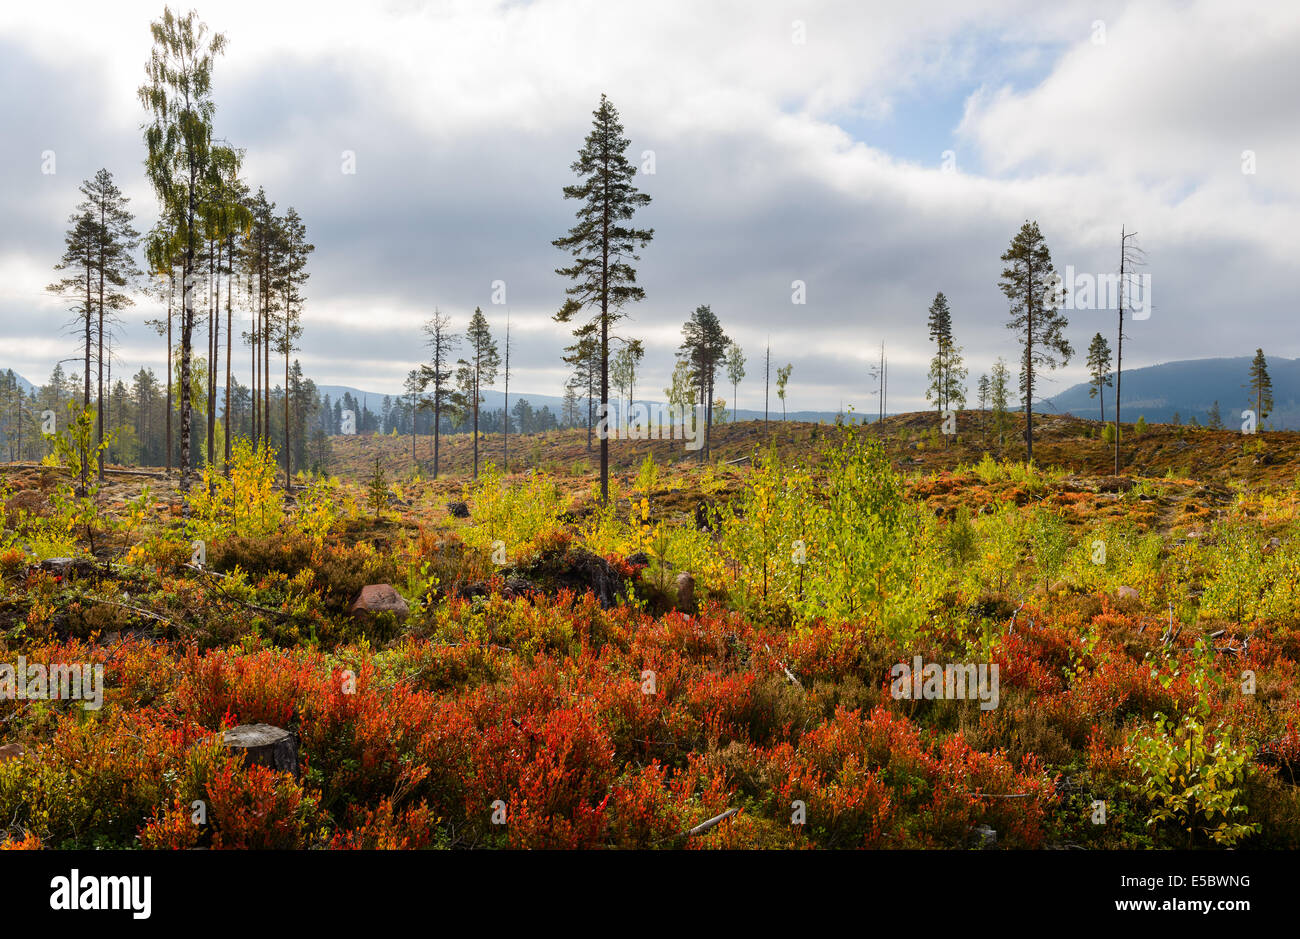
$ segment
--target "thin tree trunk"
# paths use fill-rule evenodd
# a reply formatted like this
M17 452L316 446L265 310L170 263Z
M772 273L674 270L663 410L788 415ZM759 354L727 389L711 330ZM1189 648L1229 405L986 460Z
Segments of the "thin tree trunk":
M186 221L187 241L183 267L183 296L182 300L180 393L181 399L181 493L188 493L191 461L192 430L191 371L193 318L194 314L193 293L193 281L195 256L193 226L195 211L195 191L197 169L191 160L188 196L188 212ZM188 513L188 503L184 503L183 511Z
M112 414L112 383L111 368L112 354L110 333L107 344L107 366L106 385L109 390L104 409L105 417L105 426L108 433L109 445L100 454L99 463L102 482L103 467L106 457L110 462L113 455L111 447Z
M231 418L231 384L232 334L232 293L234 276L233 243L228 243L227 260L230 267L227 280L226 338L227 336L225 367L226 365L224 411L224 474L228 477L230 472L232 427Z
M608 427L608 409L609 311L608 307L609 295L609 208L608 173L609 161L607 157L604 161L603 186L604 190L602 228L601 309L601 374L600 381L601 403L601 417L605 425L605 431L600 435L601 497L601 506L608 505L609 440Z
M260 388L259 379L261 322L264 290L259 256L257 293L253 301L252 318L253 322L250 344L252 382L250 393L250 438L255 449L260 446Z
M1116 476L1120 475L1121 459L1121 426L1120 422L1121 408L1123 319L1123 298L1125 267L1125 253L1124 226L1122 226L1121 237L1121 263L1119 283L1119 306L1116 368L1116 417L1114 463L1113 471Z
M210 238L209 243L209 340L210 352L207 371L208 399L207 430L207 463L215 466L215 433L216 411L217 373L219 354L220 323L219 288L219 266L220 242Z
M169 475L172 470L173 451L174 443L172 418L173 404L172 394L173 374L172 332L174 285L174 266L169 273L169 284L167 322L167 380L166 403L166 470Z
M770 386L770 341L766 349L765 360L765 395L764 418L764 429L767 433L769 422Z
M292 491L291 460L290 383L291 325L291 308L292 286L291 274L287 273L284 288L285 309L284 314L284 362L285 374L284 397L284 430L285 452L286 491ZM292 266L292 257L288 262Z
M97 427L97 444L101 447L104 439L105 409L103 385L104 379L104 287L105 267L106 207L102 197L100 203L101 219L99 236L98 335ZM104 479L104 454L102 448L97 449L97 479L102 483Z
M712 374L710 374L708 384L708 399L706 403L706 434L705 449L706 455L711 456L711 427L713 412L714 386L714 380Z
M286 491L292 491L291 457L290 393L289 395L290 380L289 376L290 370L290 363L289 343L286 336L285 355L285 380L284 409L285 431L284 435L285 443L285 451Z
M1025 403L1026 423L1027 462L1033 462L1033 413L1032 409L1033 387L1033 362L1032 358L1034 317L1033 298L1034 286L1032 257L1026 261L1027 276L1026 280L1027 300L1027 326L1025 362L1025 383L1026 399Z
M510 416L509 405L509 367L510 349L509 318L508 316L506 328L505 350L504 395L503 430L503 472L508 472L508 449Z

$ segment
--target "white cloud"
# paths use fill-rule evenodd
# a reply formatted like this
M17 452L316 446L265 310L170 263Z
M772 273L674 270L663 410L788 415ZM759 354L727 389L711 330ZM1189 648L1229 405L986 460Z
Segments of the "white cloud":
M395 386L421 351L418 325L436 305L462 319L476 304L488 311L489 282L508 279L522 378L550 376L568 335L549 320L565 285L551 272L564 258L548 244L571 222L572 208L558 194L600 92L608 92L623 114L634 155L654 149L658 172L639 181L656 199L643 217L658 232L640 267L649 300L632 311L632 328L648 338L645 387L666 385L681 322L698 303L710 303L756 362L769 333L809 397L795 406L837 406L841 397L870 411L865 371L883 337L891 346L891 405L922 407L926 308L936 289L948 293L974 378L998 356L1016 356L998 289L999 256L1023 218L1039 219L1059 264L1110 271L1120 224L1138 228L1150 253L1158 310L1133 341L1133 362L1234 351L1257 344L1224 309L1240 306L1278 354L1300 355L1289 321L1300 140L1293 101L1300 16L1291 4L1039 3L630 3L542 0L533 3L333 4L222 3L204 5L202 16L231 39L215 80L219 128L248 151L246 173L281 205L298 207L316 244L302 361L322 382ZM46 339L37 340L30 316L58 254L80 167L113 160L143 216L153 211L138 165L140 108L135 96L159 3L0 6L0 41L25 50L59 83L80 75L78 89L37 88L48 116L0 103L19 145L31 150L55 126L90 153L70 158L58 181L5 188L5 215L32 221L20 234L0 235L0 328L10 363L47 373ZM955 90L972 92L958 131L961 172L949 174L857 139L858 124L886 119L907 130L932 131L907 106ZM810 303L792 308L788 283L806 279ZM338 172L341 149L357 150L358 176ZM1243 149L1256 150L1259 173L1240 173ZM793 20L806 23L807 44L791 42ZM1106 44L1090 41L1097 18L1105 22ZM1077 315L1075 345L1094 326ZM1058 376L1062 387L1082 373L1077 365Z

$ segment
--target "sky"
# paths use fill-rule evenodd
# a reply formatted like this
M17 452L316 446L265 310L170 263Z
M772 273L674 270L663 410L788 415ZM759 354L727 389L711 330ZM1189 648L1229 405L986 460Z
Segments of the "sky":
M1126 325L1125 366L1220 355L1298 356L1295 231L1300 230L1300 4L1233 2L741 2L578 0L199 3L199 16L229 42L213 73L217 135L245 150L244 177L283 209L297 208L313 245L299 359L316 382L395 391L424 354L421 327L436 307L462 329L477 305L498 333L511 318L511 393L561 394L568 329L551 318L564 300L563 253L550 243L573 225L575 203L561 196L602 92L620 112L640 188L653 198L635 222L656 232L636 267L645 295L618 330L647 346L638 385L653 394L668 383L684 320L708 303L749 359L737 404L761 409L764 348L771 342L772 367L792 363L789 408L877 410L870 370L884 341L889 359L889 411L922 409L930 353L925 314L936 292L945 292L972 383L1001 356L1014 364L1020 351L998 283L1002 254L1025 219L1037 220L1059 271L1104 275L1117 271L1121 226L1138 233L1150 286L1150 314ZM106 166L129 196L141 232L153 225L158 206L143 174L141 83L161 2L68 3L0 4L0 364L42 383L57 360L77 357L66 302L47 293L81 181ZM165 344L144 324L160 307L146 295L122 316L113 376L165 367ZM1086 378L1083 356L1095 331L1115 339L1115 310L1069 310L1074 358L1041 385L1046 398Z

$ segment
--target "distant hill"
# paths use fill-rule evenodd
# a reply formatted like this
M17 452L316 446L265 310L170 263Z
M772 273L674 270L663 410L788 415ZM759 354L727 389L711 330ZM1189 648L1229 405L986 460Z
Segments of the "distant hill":
M1193 416L1204 425L1212 405L1217 399L1225 427L1239 426L1241 410L1254 406L1248 386L1251 356L1184 360L1125 370L1123 378L1123 414L1126 423L1143 416L1149 422L1171 422L1176 414L1185 424ZM1275 406L1267 424L1276 429L1300 429L1300 359L1270 358L1267 363L1272 380ZM1101 417L1097 399L1089 396L1089 385L1080 383L1044 400L1042 410L1093 419ZM381 410L384 395L398 396L391 392L368 390L339 385L317 385L320 395L329 395L332 403L348 392L375 412ZM522 397L527 399L534 408L548 407L558 415L563 409L561 396L511 391L511 406ZM788 411L787 420L801 422L834 422L838 411ZM501 409L505 395L499 390L484 391L486 410ZM734 414L735 420L762 420L763 411L744 407ZM1114 420L1114 387L1109 387L1105 397L1107 420ZM774 401L770 414L771 420L781 420L779 401ZM15 373L25 392L35 387L24 377Z
M1170 422L1176 413L1184 424L1193 416L1203 425L1213 404L1217 399L1225 427L1234 428L1240 424L1242 410L1255 406L1248 385L1251 356L1178 361L1124 371L1122 385L1123 397L1121 415L1126 423L1142 416L1149 422ZM1300 359L1270 358L1268 362L1275 406L1266 424L1278 429L1300 429ZM1051 410L1091 419L1100 419L1099 399L1090 397L1088 384L1079 384L1047 399ZM1114 420L1114 390L1106 388L1106 415L1108 420Z
M13 372L16 378L19 386L25 394L29 394L37 388L34 385L19 373ZM0 372L8 371L5 369L0 369Z
M332 402L341 399L345 393L349 393L359 402L363 402L370 411L375 412L382 410L382 403L385 396L396 398L400 396L392 391L370 391L347 386L317 384L317 391L323 397L328 394ZM516 392L512 390L510 396L511 408L521 397L526 398L535 409L545 406L558 414L562 408L563 400L560 396L534 394L526 392ZM504 402L504 392L489 389L484 391L485 402L483 406L484 410L495 410L501 408Z
M357 400L364 402L371 411L381 411L384 395L396 397L393 392L369 391L347 386L317 384L317 390L322 396L329 395L332 403L348 392ZM520 398L526 399L535 410L547 406L554 414L561 415L563 407L563 398L558 396L511 390L509 403L512 408ZM834 422L838 412L832 411L792 411L787 414L787 420L807 422ZM489 389L484 391L484 410L498 410L504 405L504 392L497 390ZM741 409L733 415L739 421L763 419L762 410ZM779 401L774 401L774 406L769 413L770 420L781 420ZM641 402L657 405L662 402L647 399L637 399ZM861 415L855 415L855 420L861 420Z

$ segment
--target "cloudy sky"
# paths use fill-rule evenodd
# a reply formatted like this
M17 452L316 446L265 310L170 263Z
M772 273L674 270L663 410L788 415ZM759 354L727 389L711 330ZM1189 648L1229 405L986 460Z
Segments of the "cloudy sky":
M574 206L560 195L602 92L620 109L635 163L654 163L637 181L654 199L637 220L657 232L638 269L647 296L622 329L647 341L642 388L664 387L688 312L708 302L751 361L739 406L761 407L761 351L770 338L774 364L792 362L791 407L876 409L868 369L884 340L890 359L890 410L923 408L927 308L936 291L946 292L973 377L1018 351L998 284L1001 254L1024 219L1038 220L1058 267L1105 274L1117 269L1120 226L1139 231L1154 299L1150 318L1129 324L1126 365L1254 352L1297 358L1295 233L1300 227L1300 4L1275 2L754 2L576 0L258 3L202 2L199 15L230 42L214 73L217 133L246 150L245 175L282 208L296 207L314 244L301 361L316 381L394 390L422 353L420 325L436 306L462 325L477 304L496 327L513 322L512 391L560 394L567 330L550 319L563 300L562 254L550 244L572 224ZM158 210L143 176L139 87L160 2L46 2L0 4L0 210L0 363L40 383L57 360L75 356L64 303L45 294L81 181L105 166L119 178L145 231ZM145 297L127 315L113 371L166 365L161 341L141 324L158 311ZM1081 354L1094 331L1115 332L1114 313L1072 311L1069 335L1080 354L1043 389L1048 396L1082 379ZM492 281L506 282L506 305L493 305ZM806 304L792 303L794 280L806 283ZM343 173L343 151L355 153L355 174Z

